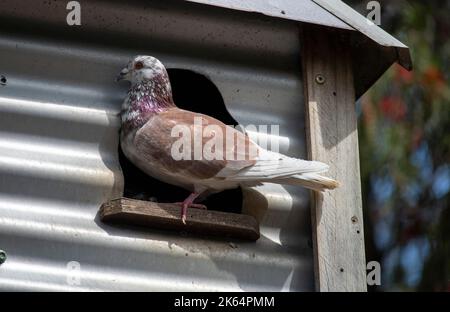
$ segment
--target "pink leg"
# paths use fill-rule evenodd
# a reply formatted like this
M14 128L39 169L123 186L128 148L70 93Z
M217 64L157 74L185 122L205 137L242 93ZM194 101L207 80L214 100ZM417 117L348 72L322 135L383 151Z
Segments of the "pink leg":
M187 212L188 207L195 208L203 209L207 209L208 208L204 205L198 204L193 204L194 200L201 194L193 192L195 193L191 193L182 203L176 203L179 204L182 206L181 213L181 218L183 223L186 224L186 220Z

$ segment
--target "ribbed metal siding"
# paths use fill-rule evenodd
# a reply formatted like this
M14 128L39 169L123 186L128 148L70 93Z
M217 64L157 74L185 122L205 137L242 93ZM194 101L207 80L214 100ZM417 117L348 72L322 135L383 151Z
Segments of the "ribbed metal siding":
M96 214L102 202L121 195L123 185L117 154L119 120L116 116L127 87L114 83L115 75L132 55L149 54L157 56L170 67L190 69L208 76L218 87L233 117L243 124L280 124L280 150L290 155L304 157L304 133L299 60L298 30L296 24L249 14L231 12L190 4L173 3L153 5L129 1L125 3L97 1L82 2L82 27L70 27L65 24L66 2L26 1L3 1L0 5L0 18L3 22L0 32L0 73L8 78L6 86L0 86L0 249L7 251L8 259L0 268L0 290L294 290L313 290L312 250L308 245L310 226L307 192L298 188L269 185L245 191L244 209L262 218L261 239L255 243L229 242L225 240L211 240L160 231L146 232L136 228L122 228L105 225L98 221ZM71 273L66 266L69 261L79 261L81 285L70 285L67 280Z

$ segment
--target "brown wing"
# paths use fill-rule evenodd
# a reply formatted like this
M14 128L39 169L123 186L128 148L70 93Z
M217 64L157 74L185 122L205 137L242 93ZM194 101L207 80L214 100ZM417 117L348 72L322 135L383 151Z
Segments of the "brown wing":
M218 120L209 116L184 110L173 108L152 117L137 133L135 139L135 145L140 153L148 156L152 159L159 159L160 164L165 170L178 174L187 174L193 177L201 179L206 179L214 177L218 172L225 168L237 171L255 164L257 146L245 134L230 127ZM217 129L221 129L223 136L222 145L223 151L227 151L227 144L225 138L226 134L235 136L231 153L228 147L229 155L232 155L231 159L224 154L222 159L207 160L203 158L199 160L194 160L194 143L191 144L191 155L190 160L175 160L172 156L171 152L173 144L180 138L172 136L172 129L178 125L183 125L190 129L191 138L190 142L194 142L194 120L201 123L203 131L209 125L217 126ZM206 136L202 136L201 144L202 150L214 134L210 133Z

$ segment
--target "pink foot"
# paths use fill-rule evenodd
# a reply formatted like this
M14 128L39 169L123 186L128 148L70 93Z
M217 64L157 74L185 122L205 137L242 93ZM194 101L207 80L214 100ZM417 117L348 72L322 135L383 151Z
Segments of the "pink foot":
M189 207L192 208L203 209L207 209L206 205L198 204L193 203L196 198L201 194L198 193L192 193L182 202L175 203L181 205L182 209L181 210L181 219L184 225L185 223L186 225L187 210Z

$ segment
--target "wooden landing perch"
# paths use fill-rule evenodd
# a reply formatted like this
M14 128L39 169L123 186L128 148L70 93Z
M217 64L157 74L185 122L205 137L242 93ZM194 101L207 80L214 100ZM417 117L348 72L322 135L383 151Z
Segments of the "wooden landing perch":
M192 208L188 209L186 225L183 224L180 217L180 206L175 204L167 203L159 203L137 200L126 198L119 198L103 204L100 209L100 217L102 221L115 223L139 225L151 228L165 229L200 234L204 236L215 236L242 239L256 241L260 237L258 221L253 217L246 215L208 210L204 210Z

